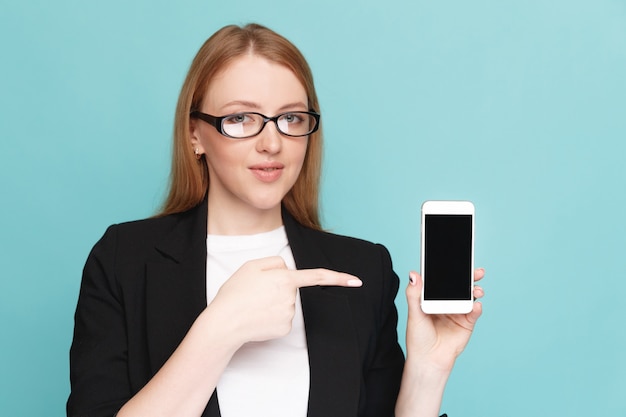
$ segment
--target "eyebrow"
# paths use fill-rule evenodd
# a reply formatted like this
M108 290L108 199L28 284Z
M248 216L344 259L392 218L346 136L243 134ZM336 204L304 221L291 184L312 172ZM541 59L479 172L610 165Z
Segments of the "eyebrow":
M223 109L234 106L242 106L250 108L256 110L258 110L262 107L257 103L244 100L235 100L225 104L222 108ZM282 106L277 110L280 112L291 109L298 108L302 108L308 111L308 108L304 102L299 101L297 102L289 103Z

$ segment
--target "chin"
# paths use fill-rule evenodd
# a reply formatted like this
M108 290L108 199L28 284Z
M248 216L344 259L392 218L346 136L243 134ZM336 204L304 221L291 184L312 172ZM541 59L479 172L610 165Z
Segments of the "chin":
M286 184L277 184L275 183L268 186L260 187L250 187L246 189L242 189L240 193L236 193L232 196L240 200L240 202L246 204L252 209L262 211L269 211L280 207L284 198L292 188Z
M258 210L265 211L269 211L275 209L277 208L275 207L280 207L282 200L281 200L277 202L259 202L251 205Z
M265 196L262 198L253 199L250 201L250 205L259 210L265 211L275 209L276 207L280 207L284 196L283 194L276 196Z

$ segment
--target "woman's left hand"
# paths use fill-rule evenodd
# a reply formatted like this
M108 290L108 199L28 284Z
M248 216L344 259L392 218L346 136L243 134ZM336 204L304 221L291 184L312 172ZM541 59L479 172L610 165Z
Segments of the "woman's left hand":
M482 312L482 305L479 300L474 303L472 311L467 314L439 315L430 315L423 312L420 305L420 300L423 281L419 274L413 271L410 274L410 283L406 290L408 305L408 317L406 341L407 345L407 362L411 362L444 372L450 372L456 359L464 349L469 340L475 325ZM485 294L480 286L474 285L474 298L478 300ZM474 271L474 281L480 281L484 275L484 269L480 268Z

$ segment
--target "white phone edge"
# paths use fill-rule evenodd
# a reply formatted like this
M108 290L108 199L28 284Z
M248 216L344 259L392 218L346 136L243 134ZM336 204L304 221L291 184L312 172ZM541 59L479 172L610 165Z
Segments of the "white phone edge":
M420 269L422 278L424 281L424 272L425 226L424 222L426 214L468 214L472 215L471 264L470 272L471 276L471 300L424 300L424 284L422 288L420 303L422 311L427 314L466 314L472 311L474 302L474 280L473 276L474 266L474 240L475 208L473 203L469 201L451 200L428 200L423 203L421 209L421 237L420 260Z

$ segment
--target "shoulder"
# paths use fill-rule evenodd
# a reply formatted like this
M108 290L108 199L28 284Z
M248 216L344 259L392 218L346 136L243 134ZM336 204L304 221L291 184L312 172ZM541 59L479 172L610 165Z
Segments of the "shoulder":
M308 229L310 234L311 238L319 242L319 243L325 251L330 253L335 252L343 254L348 253L353 253L361 255L372 255L370 256L386 254L388 257L388 250L381 244L354 237L334 233L327 231L314 230Z
M194 229L198 228L197 222L198 216L190 211L180 213L114 224L108 227L103 235L93 248L92 254L99 254L116 259L116 264L125 259L129 261L158 257L159 248L163 248L168 252L178 253L185 248L191 247L191 243L198 239L203 242L201 234ZM206 236L206 226L199 225L204 228Z
M115 234L120 237L129 238L147 239L156 238L166 233L174 228L178 222L180 215L178 214L174 214L160 217L154 217L143 219L128 221L111 225L106 230L105 235L110 234Z
M299 246L302 242L305 249L313 250L312 249L328 252L349 252L353 251L364 252L374 252L382 250L386 251L382 246L362 239L329 232L322 230L309 228L301 224L285 209L283 212L283 220L288 237L291 244L295 243Z
M350 272L360 277L377 291L381 289L381 286L385 286L397 280L396 275L393 270L392 260L389 252L384 245L353 237L322 231L314 231L315 237L320 243L320 247L326 258L330 260L331 264L336 266L346 272ZM395 282L392 287L396 286Z
M176 227L177 222L177 215L170 215L166 216L136 220L119 223L108 226L99 242L96 245L104 243L127 244L134 245L142 243L147 243L156 241Z
M297 223L294 223L300 232L299 235L305 240L314 242L314 244L328 255L335 253L343 255L348 254L357 254L361 256L389 256L387 249L382 244L369 241L355 237L339 234L328 231L311 229Z
M382 245L357 238L329 232L311 229L295 223L290 225L287 230L290 244L298 265L303 268L309 268L322 267L352 274L358 276L373 289L378 289L382 286L389 285L397 280L393 270L391 258L387 249ZM286 222L286 226L290 223Z

